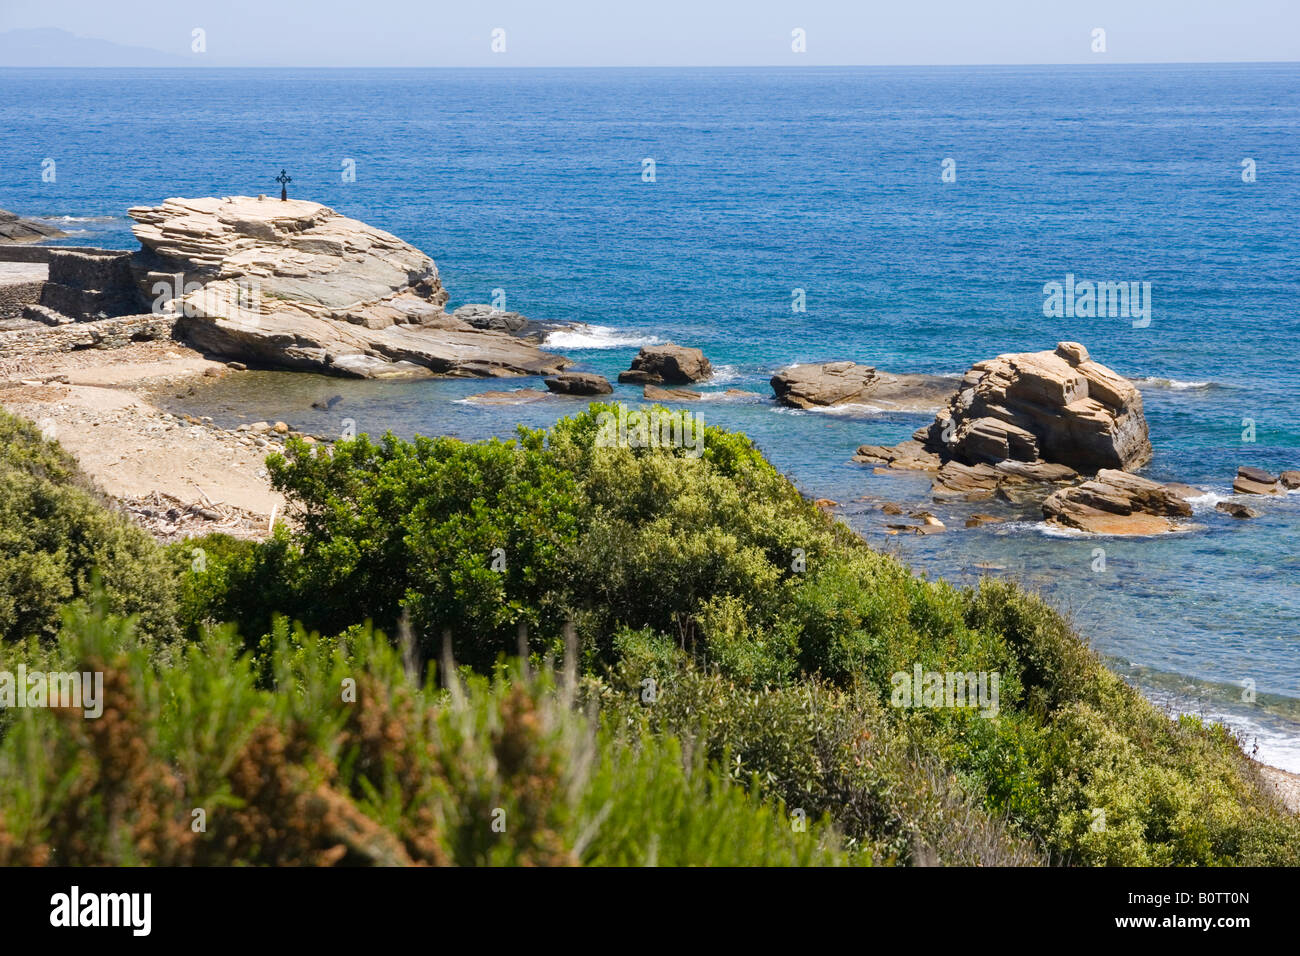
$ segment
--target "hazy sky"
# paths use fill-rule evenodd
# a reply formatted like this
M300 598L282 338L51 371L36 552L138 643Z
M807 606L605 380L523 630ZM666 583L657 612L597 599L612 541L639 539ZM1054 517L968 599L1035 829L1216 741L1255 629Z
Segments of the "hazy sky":
M489 66L959 64L1300 60L1300 0L894 0L885 3L872 0L665 0L502 0L498 2L415 0L0 0L0 30L54 26L83 36L177 53L204 65L369 66ZM806 30L806 54L792 53L791 31ZM205 30L207 53L191 52L193 29ZM1105 29L1106 53L1092 52L1094 28ZM505 53L492 53L492 30L505 30Z

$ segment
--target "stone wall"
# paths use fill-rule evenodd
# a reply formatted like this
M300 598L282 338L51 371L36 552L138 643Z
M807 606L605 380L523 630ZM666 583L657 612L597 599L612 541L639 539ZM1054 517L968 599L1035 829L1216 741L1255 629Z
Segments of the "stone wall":
M111 250L93 247L12 245L0 244L0 261L40 263L49 263L55 253L74 252L92 255L117 255L126 254L126 250Z
M101 290L133 287L133 280L130 269L130 252L97 251L93 254L80 251L53 249L49 261L49 281L82 288Z
M17 282L0 284L0 319L13 318L20 316L24 306L40 302L45 285L44 281L37 280L29 282Z
M75 323L56 327L47 327L0 332L0 359L20 358L33 355L75 351L89 348L110 349L123 347L133 342L171 338L176 315L142 314Z
M0 261L46 263L49 269L49 281L39 286L13 284L0 301L0 317L17 315L24 304L39 304L77 320L92 320L102 317L124 316L139 313L143 307L130 266L132 253L127 251L77 247L0 247Z

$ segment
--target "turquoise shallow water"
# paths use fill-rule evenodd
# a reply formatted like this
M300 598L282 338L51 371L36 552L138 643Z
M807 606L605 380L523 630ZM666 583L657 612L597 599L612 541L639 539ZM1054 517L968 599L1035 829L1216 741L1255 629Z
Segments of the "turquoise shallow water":
M981 357L1081 340L1099 360L1142 383L1156 456L1147 473L1227 493L1237 464L1300 467L1300 427L1294 413L1300 273L1295 231L1300 192L1300 66L741 70L407 71L0 71L0 208L67 219L75 242L133 247L124 209L170 196L273 192L282 165L295 177L291 190L397 233L435 257L456 305L505 292L507 306L536 318L594 325L555 347L606 376L626 368L639 343L669 339L702 347L721 371L719 384L770 395L766 378L785 363L850 358L893 370L958 374ZM1198 531L1157 540L1106 541L1045 535L1028 508L1000 526L921 539L885 537L871 499L922 500L926 485L847 463L857 444L897 442L923 421L915 415L791 413L765 401L705 402L706 420L745 430L807 493L839 500L847 521L921 570L966 582L981 573L1013 574L1069 611L1098 648L1157 698L1227 719L1257 741L1264 760L1300 771L1300 603L1295 546L1300 497L1266 502L1262 519L1236 523L1205 506ZM474 382L366 383L259 374L209 386L185 405L228 422L279 417L307 430L334 433L348 416L364 431L507 434L517 421L542 426L577 405L559 399L528 406L484 407L459 401L489 386ZM1098 280L1151 282L1153 309L1146 329L1121 318L1044 318L1042 285L1070 273ZM310 409L311 401L340 392L346 401L329 414ZM807 312L791 312L792 290L805 289ZM55 159L57 181L41 181L43 159ZM1106 547L1106 572L1092 571L1095 547ZM1242 182L1244 158L1256 160L1257 181ZM941 182L942 161L955 161L956 182ZM655 159L656 182L642 181L644 158ZM1256 441L1242 442L1244 418L1256 421ZM344 160L354 161L356 181L343 182ZM1258 699L1241 699L1248 679Z

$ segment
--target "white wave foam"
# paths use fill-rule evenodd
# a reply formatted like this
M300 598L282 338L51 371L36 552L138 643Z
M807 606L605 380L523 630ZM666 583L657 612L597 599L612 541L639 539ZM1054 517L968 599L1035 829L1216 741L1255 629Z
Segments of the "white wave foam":
M842 405L826 406L815 406L801 410L811 413L839 416L863 416L883 413L891 410L887 408L864 403L847 403Z
M112 222L122 217L112 216L92 216L86 217L66 216L32 217L32 218L42 222L53 223L64 223L85 222L89 223L100 222Z
M1222 494L1207 490L1204 494L1186 499L1188 504L1192 506L1194 512L1205 510L1213 510L1218 503L1225 501L1233 500L1238 496L1230 494Z
M601 325L578 323L572 326L550 332L541 344L545 348L573 351L580 350L601 350L617 348L638 347L656 344L660 341L657 337L644 335Z
M1173 390L1185 390L1217 388L1219 384L1212 381L1188 381L1156 377L1140 377L1132 380L1138 385L1153 388L1161 388Z
M740 373L736 367L728 365L721 365L719 366L714 366L712 375L708 381L711 384L724 384L736 381L741 377Z

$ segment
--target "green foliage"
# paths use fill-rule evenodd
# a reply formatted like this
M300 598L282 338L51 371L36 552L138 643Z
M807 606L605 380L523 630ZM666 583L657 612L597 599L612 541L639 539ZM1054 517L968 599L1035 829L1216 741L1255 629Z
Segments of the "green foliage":
M162 554L150 537L117 512L111 511L71 458L57 444L45 440L32 425L0 411L0 582L0 641L39 635L47 639L57 632L62 608L89 595L96 578L107 605L117 613L139 615L141 628L158 637L172 637L176 630L173 617L175 585Z
M736 782L753 781L811 819L827 815L859 851L885 862L939 862L964 865L1034 865L1042 862L1041 853L999 820L989 815L929 756L896 728L874 692L844 691L815 680L757 692L687 665L657 678L655 700L648 702L643 691L642 672L627 660L614 671L601 695L602 711L610 727L635 728L642 734L690 737L700 758L725 766Z
M542 448L542 434L521 429L518 442L465 443L447 438L406 443L387 435L378 446L364 436L334 445L333 454L321 454L312 446L290 439L285 456L273 455L267 460L275 486L291 498L301 530L282 554L283 572L275 577L289 585L283 604L264 599L265 615L279 610L322 630L337 630L367 619L391 630L406 611L427 657L439 651L443 630L451 630L459 660L487 668L501 651L514 648L519 623L555 633L564 619L555 592L563 553L575 541L577 524L572 479Z
M70 614L56 645L25 647L30 663L103 673L105 714L92 720L71 709L16 710L0 741L0 864L352 865L618 865L645 864L802 865L865 862L840 850L835 833L819 820L797 833L777 807L714 768L684 759L685 745L667 734L634 741L599 729L593 715L576 707L572 690L557 688L553 675L510 669L508 678L456 680L447 692L413 679L400 655L382 636L363 627L336 641L300 632L291 641L280 635L266 662L275 679L272 689L259 689L254 660L227 628L207 632L188 648L180 665L161 663L128 622L100 611Z
M216 535L169 549L180 583L179 624L194 642L181 652L141 639L110 615L72 617L58 643L10 642L11 655L107 662L119 732L103 733L55 714L26 712L1 722L0 858L62 862L845 863L1293 864L1300 861L1300 823L1265 795L1236 741L1218 725L1167 718L1107 669L1048 604L1005 582L964 591L916 577L808 504L744 437L708 428L701 457L682 449L601 447L599 416L613 409L598 404L543 433L521 429L515 442L354 440L325 453L294 440L269 466L290 504L291 525L257 546ZM895 676L926 672L997 675L997 713L958 706L905 706L894 698ZM27 478L75 489L75 473L57 448L28 440ZM583 690L556 686L548 665L566 622L574 624ZM467 675L442 692L426 682L445 630ZM86 587L60 565L49 566L47 616ZM192 837L181 807L212 807L219 839ZM503 662L527 627L534 672ZM355 704L340 701L345 681L356 689ZM390 644L367 621L399 636ZM500 810L506 835L489 825ZM799 810L808 832L789 826Z

